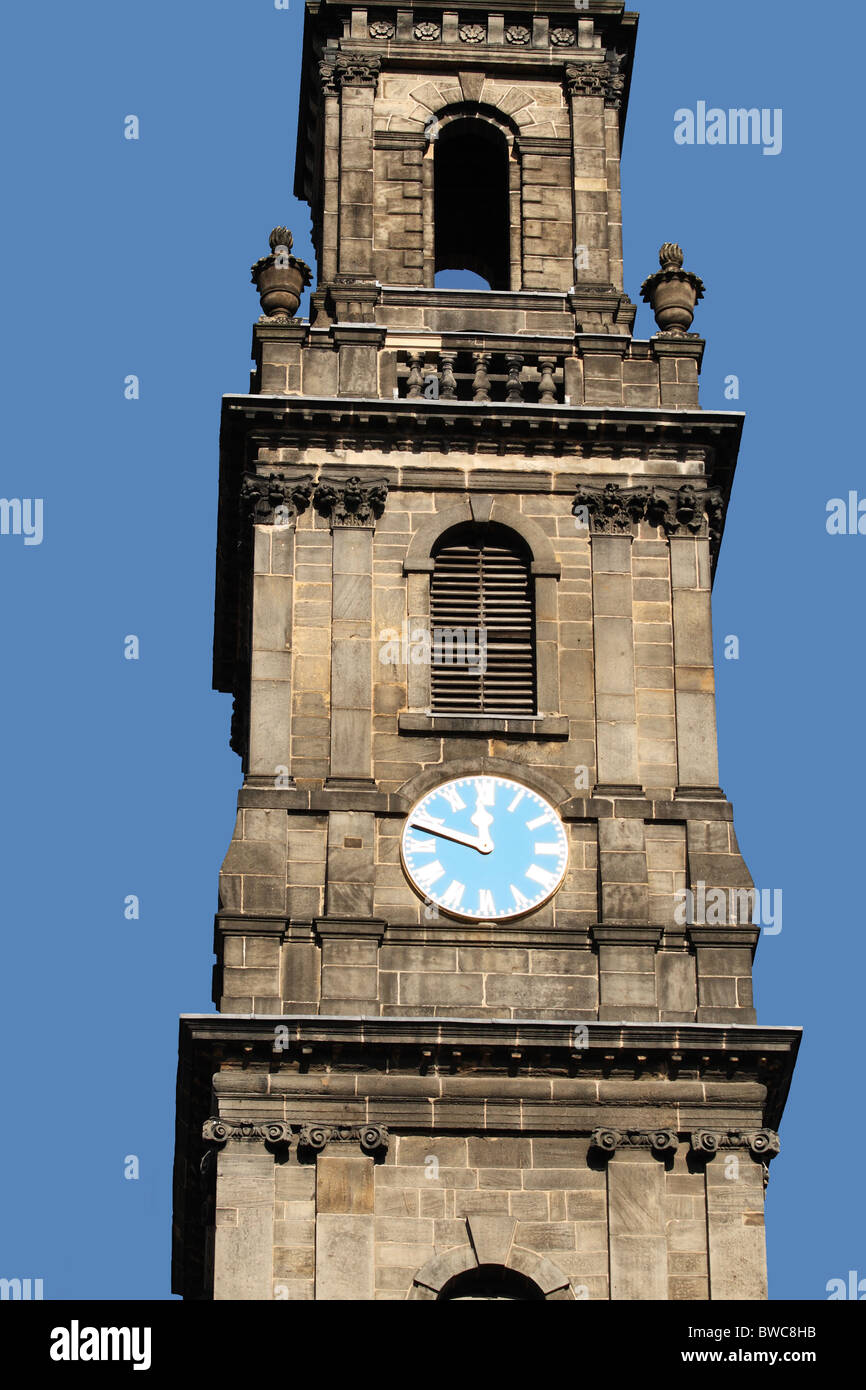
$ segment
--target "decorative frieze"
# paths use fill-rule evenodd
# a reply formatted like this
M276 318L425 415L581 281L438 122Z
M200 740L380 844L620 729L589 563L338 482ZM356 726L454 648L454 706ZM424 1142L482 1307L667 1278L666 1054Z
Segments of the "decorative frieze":
M720 540L724 516L724 500L720 489L699 485L685 484L678 489L659 487L623 487L612 482L603 486L588 483L578 488L572 508L573 515L584 520L593 533L604 535L628 535L643 521L664 531L667 536L697 536L705 532L715 545Z
M693 1153L706 1157L711 1157L721 1150L731 1150L747 1148L754 1159L768 1162L780 1152L780 1139L775 1131L767 1129L758 1130L700 1130L692 1132L690 1136L690 1146Z
M366 1154L383 1153L389 1146L389 1133L385 1127L376 1125L326 1124L307 1124L296 1127L298 1148L320 1153L329 1143L351 1143L359 1145ZM202 1138L209 1144L220 1146L229 1142L250 1143L262 1143L274 1146L289 1145L293 1138L293 1126L286 1121L245 1119L238 1122L211 1116L202 1125ZM212 1163L208 1160L202 1162L202 1172L209 1172Z
M370 1154L385 1152L389 1144L389 1133L385 1127L374 1125L348 1125L308 1124L301 1127L298 1136L298 1147L319 1153L330 1143L358 1143L363 1151Z
M312 493L313 504L320 515L328 517L334 526L369 526L383 514L388 493L388 481L382 478L365 484L358 476L352 476L348 480L339 482L319 481Z
M565 81L568 94L573 97L603 97L606 106L616 109L620 107L625 87L625 79L616 60L612 62L571 64L567 64Z
M265 478L254 475L245 475L241 489L241 505L244 516L255 524L274 525L289 525L312 503L319 514L329 518L334 525L347 526L354 525L369 526L383 514L388 492L388 482L384 478L364 483L357 475L341 481L321 480L315 485L311 477L292 479L272 472Z
M647 1149L657 1153L675 1152L678 1148L679 1140L676 1132L668 1129L648 1130L621 1130L610 1128L599 1128L592 1131L589 1145L608 1157L621 1148L632 1148Z

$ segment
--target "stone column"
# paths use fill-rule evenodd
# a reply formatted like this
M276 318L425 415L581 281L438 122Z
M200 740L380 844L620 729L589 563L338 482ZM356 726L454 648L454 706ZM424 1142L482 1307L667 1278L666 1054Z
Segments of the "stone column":
M574 284L581 280L604 284L611 282L607 203L608 180L604 102L606 63L568 64L566 71L566 88L569 97L571 122L573 211L575 258L581 248L586 248L585 259L575 261Z
M340 154L340 199L338 252L340 273L370 275L373 268L373 108L381 60L378 55L360 57L341 54L336 57L336 78L341 87Z
M225 1121L211 1118L205 1124L202 1136L213 1144L223 1145L217 1156L214 1247L214 1300L273 1300L273 1271L275 1172L274 1155L266 1145L286 1144L290 1137L289 1127L281 1122Z
M310 1125L302 1127L298 1143L316 1153L316 1258L315 1301L371 1301L374 1297L375 1222L374 1211L374 1156L388 1146L388 1132L377 1126L340 1125Z
M707 536L675 536L670 537L676 720L678 755L678 795L720 796L717 747L711 604L710 550Z
M640 795L638 758L633 618L633 596L631 554L632 534L606 534L595 525L591 541L597 748L597 794L611 791L621 795Z
M291 661L295 524L298 510L306 508L311 488L282 479L250 478L245 482L241 499L254 530L252 570L252 615L250 663L248 776L266 778L271 786L279 768L291 769ZM282 785L287 785L287 773L281 773Z
M610 282L614 289L623 289L624 274L623 269L623 191L620 180L620 102L618 98L605 105L605 162L607 182L607 263L610 273Z
M362 484L355 477L342 484L319 483L315 496L316 506L331 516L333 539L330 755L329 786L364 788L373 785L372 772L372 569L374 524L384 508L387 483Z
M340 106L335 67L332 62L321 62L320 73L324 94L324 187L322 225L322 246L321 279L326 283L336 275L338 267L340 180Z
M610 1272L610 1300L665 1301L668 1297L668 1269L664 1198L665 1172L661 1158L678 1147L677 1135L669 1131L636 1131L596 1130L592 1137L592 1145L603 1154L609 1155L607 1167Z
M758 1301L767 1299L766 1248L764 1218L764 1191L768 1162L779 1150L778 1134L768 1130L751 1131L699 1131L691 1134L691 1147L695 1154L706 1159L705 1171L709 1260L710 1300Z

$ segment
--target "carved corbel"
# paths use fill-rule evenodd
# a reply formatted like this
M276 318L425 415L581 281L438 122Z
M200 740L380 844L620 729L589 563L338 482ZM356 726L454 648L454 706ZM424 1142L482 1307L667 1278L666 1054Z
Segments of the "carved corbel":
M316 486L312 495L313 504L321 516L329 517L333 526L371 526L383 514L388 494L388 482L384 478L367 483L355 475L344 481L330 481L323 479Z
M273 473L266 478L251 473L244 477L241 489L241 505L246 518L256 524L290 524L309 504L313 493L312 479L289 479Z
M603 535L631 534L642 521L664 530L667 536L698 536L705 530L716 546L720 540L724 517L724 500L720 489L687 483L679 487L623 487L612 482L604 486L588 483L577 488L572 509L574 515L588 518L591 531Z
M389 1133L385 1127L376 1125L346 1125L309 1124L301 1126L298 1136L298 1147L316 1153L322 1152L328 1144L336 1142L358 1144L363 1152L374 1156L383 1154L389 1144Z
M648 1149L657 1154L676 1152L679 1142L677 1133L669 1129L647 1130L621 1130L610 1128L599 1128L592 1131L590 1142L590 1147L600 1152L603 1156L610 1157L619 1149L624 1148Z
M377 84L382 62L380 55L366 55L360 56L344 54L338 54L335 61L335 79L341 88L348 86L360 87L369 86L375 88Z
M621 106L625 87L625 79L620 70L619 59L612 62L568 64L565 71L565 86L570 97L602 97L606 106L617 109Z
M229 1142L263 1143L275 1147L287 1145L291 1142L291 1128L288 1123L281 1121L258 1121L250 1119L233 1122L212 1116L203 1123L202 1138L210 1144L221 1146Z
M767 1129L758 1130L700 1130L692 1132L690 1136L690 1146L693 1153L705 1158L711 1158L720 1151L724 1151L747 1148L755 1160L769 1163L780 1151L780 1140L777 1132Z

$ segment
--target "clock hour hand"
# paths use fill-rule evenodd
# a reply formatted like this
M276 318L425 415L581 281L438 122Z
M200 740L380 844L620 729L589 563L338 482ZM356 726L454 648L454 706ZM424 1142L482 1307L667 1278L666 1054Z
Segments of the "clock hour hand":
M470 836L449 828L434 820L421 817L413 817L410 822L413 828L423 830L431 834L474 849L481 853L487 854L491 852L493 848L492 841Z
M489 833L489 829L495 819L485 807L485 794L480 788L477 795L476 808L471 820L473 824L477 826L479 833L479 847L483 853L489 853L495 848Z

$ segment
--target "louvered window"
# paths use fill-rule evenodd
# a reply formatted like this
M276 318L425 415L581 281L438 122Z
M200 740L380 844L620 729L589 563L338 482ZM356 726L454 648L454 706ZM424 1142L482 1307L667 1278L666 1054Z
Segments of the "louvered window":
M534 615L531 558L522 539L507 529L492 524L484 527L466 526L447 532L436 548L431 583L432 660L431 675L432 712L443 714L496 714L527 717L536 714Z

